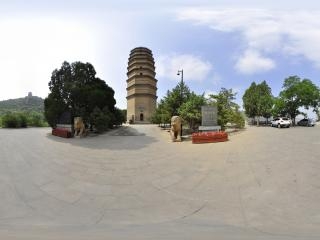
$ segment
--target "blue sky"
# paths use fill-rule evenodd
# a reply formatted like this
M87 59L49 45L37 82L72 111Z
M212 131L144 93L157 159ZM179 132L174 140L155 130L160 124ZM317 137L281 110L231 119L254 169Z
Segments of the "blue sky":
M219 91L221 87L232 88L238 93L237 103L242 104L241 97L252 81L260 82L265 79L272 89L274 95L278 95L284 79L289 76L294 75L310 79L319 86L320 54L320 4L315 1L264 1L236 0L160 1L127 1L123 0L113 1L92 0L50 1L33 0L29 1L0 1L0 55L1 77L0 100L25 96L30 91L36 96L46 97L48 93L48 83L53 70L60 67L63 61L73 62L80 61L92 63L97 71L97 76L106 81L116 92L117 107L126 108L126 70L129 53L132 48L142 46L150 48L154 53L158 83L158 95L160 100L168 89L172 89L180 79L176 74L179 69L184 69L184 80L191 89L198 93L214 93Z

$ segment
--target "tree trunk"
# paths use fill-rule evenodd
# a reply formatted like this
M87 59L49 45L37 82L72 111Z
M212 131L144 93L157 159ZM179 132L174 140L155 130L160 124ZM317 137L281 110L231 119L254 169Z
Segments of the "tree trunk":
M296 115L292 115L292 117L290 114L290 116L292 120L292 125L295 126L295 121Z

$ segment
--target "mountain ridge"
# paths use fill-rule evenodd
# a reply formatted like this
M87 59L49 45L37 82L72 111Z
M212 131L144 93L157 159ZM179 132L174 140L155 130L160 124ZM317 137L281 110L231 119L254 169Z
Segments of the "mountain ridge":
M4 114L7 112L25 112L34 111L43 113L44 109L44 101L45 100L40 97L36 96L32 96L32 93L29 93L28 96L19 98L4 100L0 101L0 114Z

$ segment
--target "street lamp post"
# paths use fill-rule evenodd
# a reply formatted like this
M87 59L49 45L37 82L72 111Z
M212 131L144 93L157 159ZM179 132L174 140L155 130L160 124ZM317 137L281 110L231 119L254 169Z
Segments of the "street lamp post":
M177 75L180 75L181 73L180 91L180 106L182 105L183 101L183 69L179 70L178 69ZM181 129L180 136L182 136L182 122L181 125Z
M177 75L180 75L181 73L181 81L183 84L183 69L179 70L178 69Z
M180 90L180 106L182 105L183 97L183 75L184 77L183 73L183 69L179 70L178 69L177 75L181 75Z

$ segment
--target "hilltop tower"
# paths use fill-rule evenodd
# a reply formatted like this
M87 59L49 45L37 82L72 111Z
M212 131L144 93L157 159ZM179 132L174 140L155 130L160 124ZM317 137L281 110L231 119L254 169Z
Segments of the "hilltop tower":
M128 122L137 123L150 123L150 119L156 108L156 102L157 98L156 94L157 90L157 81L155 78L156 73L155 72L154 59L151 50L147 48L143 47L138 47L131 50L130 55L128 60L127 75L127 118Z

